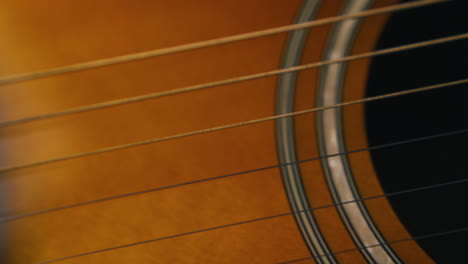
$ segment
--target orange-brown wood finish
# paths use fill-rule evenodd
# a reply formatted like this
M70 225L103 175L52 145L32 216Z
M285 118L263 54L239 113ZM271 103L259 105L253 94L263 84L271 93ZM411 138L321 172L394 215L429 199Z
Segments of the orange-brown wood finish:
M0 75L28 72L80 62L205 40L294 23L302 0L175 1L170 0L150 1L108 0L54 1L11 0L0 3L0 29L6 39L0 42ZM21 264L34 263L121 245L290 212L279 168L266 170L47 213L2 223L7 232L8 263ZM277 164L274 122L263 123L205 134L14 171L1 175L0 183L7 191L8 215L15 215L248 170ZM274 115L277 76L205 90L4 128L0 128L1 166L21 164L70 154ZM100 102L276 69L280 64L288 33L92 70L0 87L1 120L8 120ZM74 258L58 263L277 263L311 256L291 215L285 216ZM356 248L334 208L316 211L317 220L332 251ZM301 169L312 207L332 204L321 170L320 161L301 164ZM371 213L387 239L391 240L409 236L383 198L368 204ZM296 117L299 159L318 156L314 134L313 114ZM350 159L364 197L382 193L368 156L361 160ZM299 73L296 109L312 107L318 69ZM366 146L362 109L345 112L346 135L357 140L349 145L350 149ZM312 29L306 47L303 62L319 61L331 27L327 25ZM345 100L362 98L368 61L356 61L357 71L349 73L352 83ZM387 16L379 16L364 24L372 33L357 40L354 52L371 50ZM399 255L415 263L426 263L427 258L414 242L407 249L394 245ZM338 14L344 1L325 1L316 17L330 17ZM365 263L364 259L358 251L335 256L340 263ZM348 126L348 120L358 119L360 126ZM378 5L388 5L396 1L377 1ZM309 260L296 263L316 263Z
M2 48L3 74L22 72L170 46L289 24L293 22L301 1L250 1L153 1L51 1L46 4L35 1L10 1L2 6L3 31L9 38ZM7 224L11 263L34 263L100 249L287 212L289 208L278 169L261 172L95 204L13 221ZM256 168L276 164L273 122L156 144L18 171L2 177L2 183L8 185L14 202L14 213L28 212ZM2 129L2 148L8 150L8 163L16 164L225 124L274 114L275 77L261 80L81 114ZM164 90L278 68L286 35L286 34L74 74L3 87L1 99L7 119L151 92ZM292 216L280 218L107 252L69 260L63 263L271 263L309 256Z

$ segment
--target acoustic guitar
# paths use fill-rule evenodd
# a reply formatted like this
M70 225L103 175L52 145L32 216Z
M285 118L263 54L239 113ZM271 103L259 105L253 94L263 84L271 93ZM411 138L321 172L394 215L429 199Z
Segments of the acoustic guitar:
M434 0L408 1L386 0L274 0L199 1L59 0L7 0L0 2L0 95L0 112L1 264L165 263L464 263L468 257L466 250L467 133L467 2Z

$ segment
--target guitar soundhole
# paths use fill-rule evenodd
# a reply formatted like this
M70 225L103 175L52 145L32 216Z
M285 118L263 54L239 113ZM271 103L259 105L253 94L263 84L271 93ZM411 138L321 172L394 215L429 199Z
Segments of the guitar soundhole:
M369 142L372 146L448 132L468 128L468 85L458 85L433 91L410 95L388 100L373 102L366 105L366 119ZM460 134L451 136L372 151L372 159L380 180L386 193L457 180L466 179L468 172L468 165L466 151L468 147L468 134ZM468 41L464 40L446 44L374 58L372 65L368 85L367 96L374 96L439 83L467 78L468 60ZM466 227L468 220L466 208L468 184L460 184L452 186L390 197L389 199L394 209L412 236L418 236ZM393 14L378 43L378 49L462 33L468 28L468 20L466 19L467 1L454 1L449 3ZM468 258L466 247L467 236L465 232L451 235L422 239L417 241L426 252L438 263L457 263Z

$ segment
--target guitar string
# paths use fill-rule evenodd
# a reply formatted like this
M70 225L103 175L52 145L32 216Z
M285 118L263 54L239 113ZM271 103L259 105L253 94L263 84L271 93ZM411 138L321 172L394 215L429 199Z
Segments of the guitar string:
M277 218L297 214L335 207L357 202L367 201L382 198L389 197L422 191L451 186L457 184L467 183L468 179L464 179L462 180L448 182L403 190L380 195L373 196L349 201L315 207L308 209L272 215L264 217L217 226L183 233L146 240L102 249L68 256L54 259L37 263L38 264L44 264L73 259L105 252L146 244L154 242L176 238L216 230L227 228L235 226Z
M388 242L387 244L394 243L402 242L410 240L419 239L430 237L450 234L456 232L468 231L468 228L463 228L465 229L456 229L451 231L436 233L428 235L417 237L416 237L409 239ZM359 247L358 249L354 249L350 250L335 252L331 254L338 254L347 252L351 251L360 250ZM28 80L40 78L47 77L47 75L43 75L42 77L38 77L38 76L30 78L32 78ZM64 73L66 72L60 72L62 73L55 72L48 76L55 75ZM382 244L376 245L378 244L374 245L366 246L366 248L370 247L374 247ZM28 79L22 79L24 80L19 80L10 82L8 83L23 81ZM97 67L101 67L106 66L112 64L105 64L107 65L95 66ZM84 69L80 69L76 70L72 70L75 71L86 70ZM359 199L362 200L366 200L370 198L365 198L363 199ZM115 62L118 63L122 63L126 61L122 61L120 62ZM41 262L44 263L50 263L50 261L46 262ZM433 2L440 2L442 1L431 1ZM7 83L0 83L0 85L5 84ZM310 257L312 258L308 258L308 259L315 258L317 257ZM4 81L4 79L3 78L0 82ZM353 152L348 152L350 153L355 152L357 151L351 151ZM315 208L311 210L318 209L320 208ZM338 204L334 205L331 206L333 206L340 205ZM90 67L89 69L92 68L96 68L94 67ZM300 213L298 212L291 212L294 213ZM0 122L0 127L2 126ZM169 53L173 53L175 52L171 52ZM159 55L155 55L153 56L157 56ZM142 59L144 58L140 58L138 59ZM332 63L334 62L330 62L328 63ZM256 78L260 78L262 77L258 77ZM425 188L427 187L423 187L421 188ZM387 195L385 196L389 196L391 195ZM354 202L358 201L359 200L354 201ZM291 263L293 262L289 262L287 263ZM25 76L27 75L22 75ZM457 84L459 83L454 83ZM179 93L181 92L176 92ZM341 153L344 154L346 153ZM324 158L326 157L321 157ZM281 165L284 166L286 165ZM321 256L316 256L319 257Z
M297 259L285 262L281 262L277 264L287 264L294 263L307 260L310 260L322 257L347 253L357 251L364 249L393 244L405 242L417 240L421 240L431 238L450 235L463 232L467 232L468 228L456 228L458 229L453 229L446 231L417 236L410 238L395 240L384 243L380 243L352 249L342 250L326 254L318 255L305 258Z
M106 200L119 198L123 196L118 197L105 198L98 201L85 202L85 203L78 204L57 208L51 209L39 212L37 212L25 215L15 216L11 217L1 218L0 221L7 221L11 220L25 217L44 213L53 211L60 210L67 208L79 206L81 205L93 203ZM444 86L449 85L453 85L463 83L467 81L468 80L460 80L462 81L457 81L443 84ZM435 87L429 87L430 89L439 88L440 88L440 85L436 85ZM133 194L129 194L125 195L124 196L135 195L134 192ZM147 191L142 191L145 192L149 192ZM179 185L183 185L185 184L181 184ZM149 191L153 191L155 190L151 190ZM162 188L157 188L160 189Z
M293 162L273 165L233 173L186 182L170 185L133 192L120 195L112 196L94 200L78 203L27 213L4 217L0 218L0 223L11 221L44 214L78 207L118 199L164 190L171 189L178 187L200 183L232 177L244 174L246 174L277 168L298 164L319 160L332 157L351 154L365 151L369 151L381 149L418 142L436 139L442 137L451 136L461 134L468 132L468 128L465 129L432 135L431 136L421 137L395 142L373 146L349 151L301 160Z
M10 84L31 80L49 77L62 74L81 71L98 68L119 64L182 52L230 43L245 40L251 39L307 28L328 24L348 19L364 17L381 14L404 10L445 2L449 0L423 0L415 2L401 4L359 12L352 14L332 17L304 23L277 27L253 32L240 34L187 44L141 52L126 55L80 63L34 72L8 76L0 78L0 86Z
M145 101L147 100L206 89L214 87L259 79L286 73L296 72L319 67L336 63L346 62L360 59L379 56L394 53L451 42L468 38L468 33L436 39L409 44L399 46L370 52L353 55L331 60L318 62L297 66L276 70L269 71L211 82L189 86L162 92L153 93L98 103L63 110L47 114L38 115L7 121L0 122L0 128L27 123L35 121L47 119L86 112L121 105Z
M467 83L468 79L460 80L422 87L410 90L391 93L383 95L364 98L327 106L313 108L284 114L249 120L242 122L225 125L171 135L172 136L162 137L126 144L103 148L91 151L78 153L40 161L24 164L5 167L0 168L0 174L27 168L74 159L110 152L131 148L154 143L166 141L218 131L270 121L282 118L296 116L314 112L356 104L391 98L409 94L433 90L449 86Z

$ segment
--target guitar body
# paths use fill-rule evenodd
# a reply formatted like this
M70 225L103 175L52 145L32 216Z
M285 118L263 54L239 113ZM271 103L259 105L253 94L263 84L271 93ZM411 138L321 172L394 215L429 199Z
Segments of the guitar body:
M430 256L413 240L387 245L365 246L412 238L386 197L348 205L327 207L310 212L306 209L384 194L368 150L347 155L344 166L352 172L352 180L343 180L326 164L333 159L311 161L280 167L275 165L333 154L341 149L330 146L328 115L341 115L339 132L346 140L340 148L346 151L368 147L364 110L364 105L352 105L336 112L313 113L154 143L7 172L1 175L3 217L27 214L117 196L191 182L198 182L19 218L1 223L4 234L4 263L39 263L103 249L112 249L63 260L58 263L278 263L321 255L315 259L305 259L293 263L434 263ZM40 1L14 0L0 3L0 30L6 38L0 45L0 73L4 76L228 36L396 4L397 0L361 1L324 1L281 0L195 1L58 1ZM186 93L1 128L0 146L2 167L33 162L120 145L332 104L326 97L333 65L279 76L274 76ZM343 56L373 51L389 15L383 14L354 20L352 34L345 36L341 48L332 41L340 38L345 24L328 24L295 33L285 33L138 61L8 85L0 88L1 120L5 121L108 101L324 60L333 58L333 52L342 52ZM342 102L364 98L371 59L360 59L342 65L336 99ZM201 180L224 175L229 176L207 181ZM118 248L142 241L148 242Z

